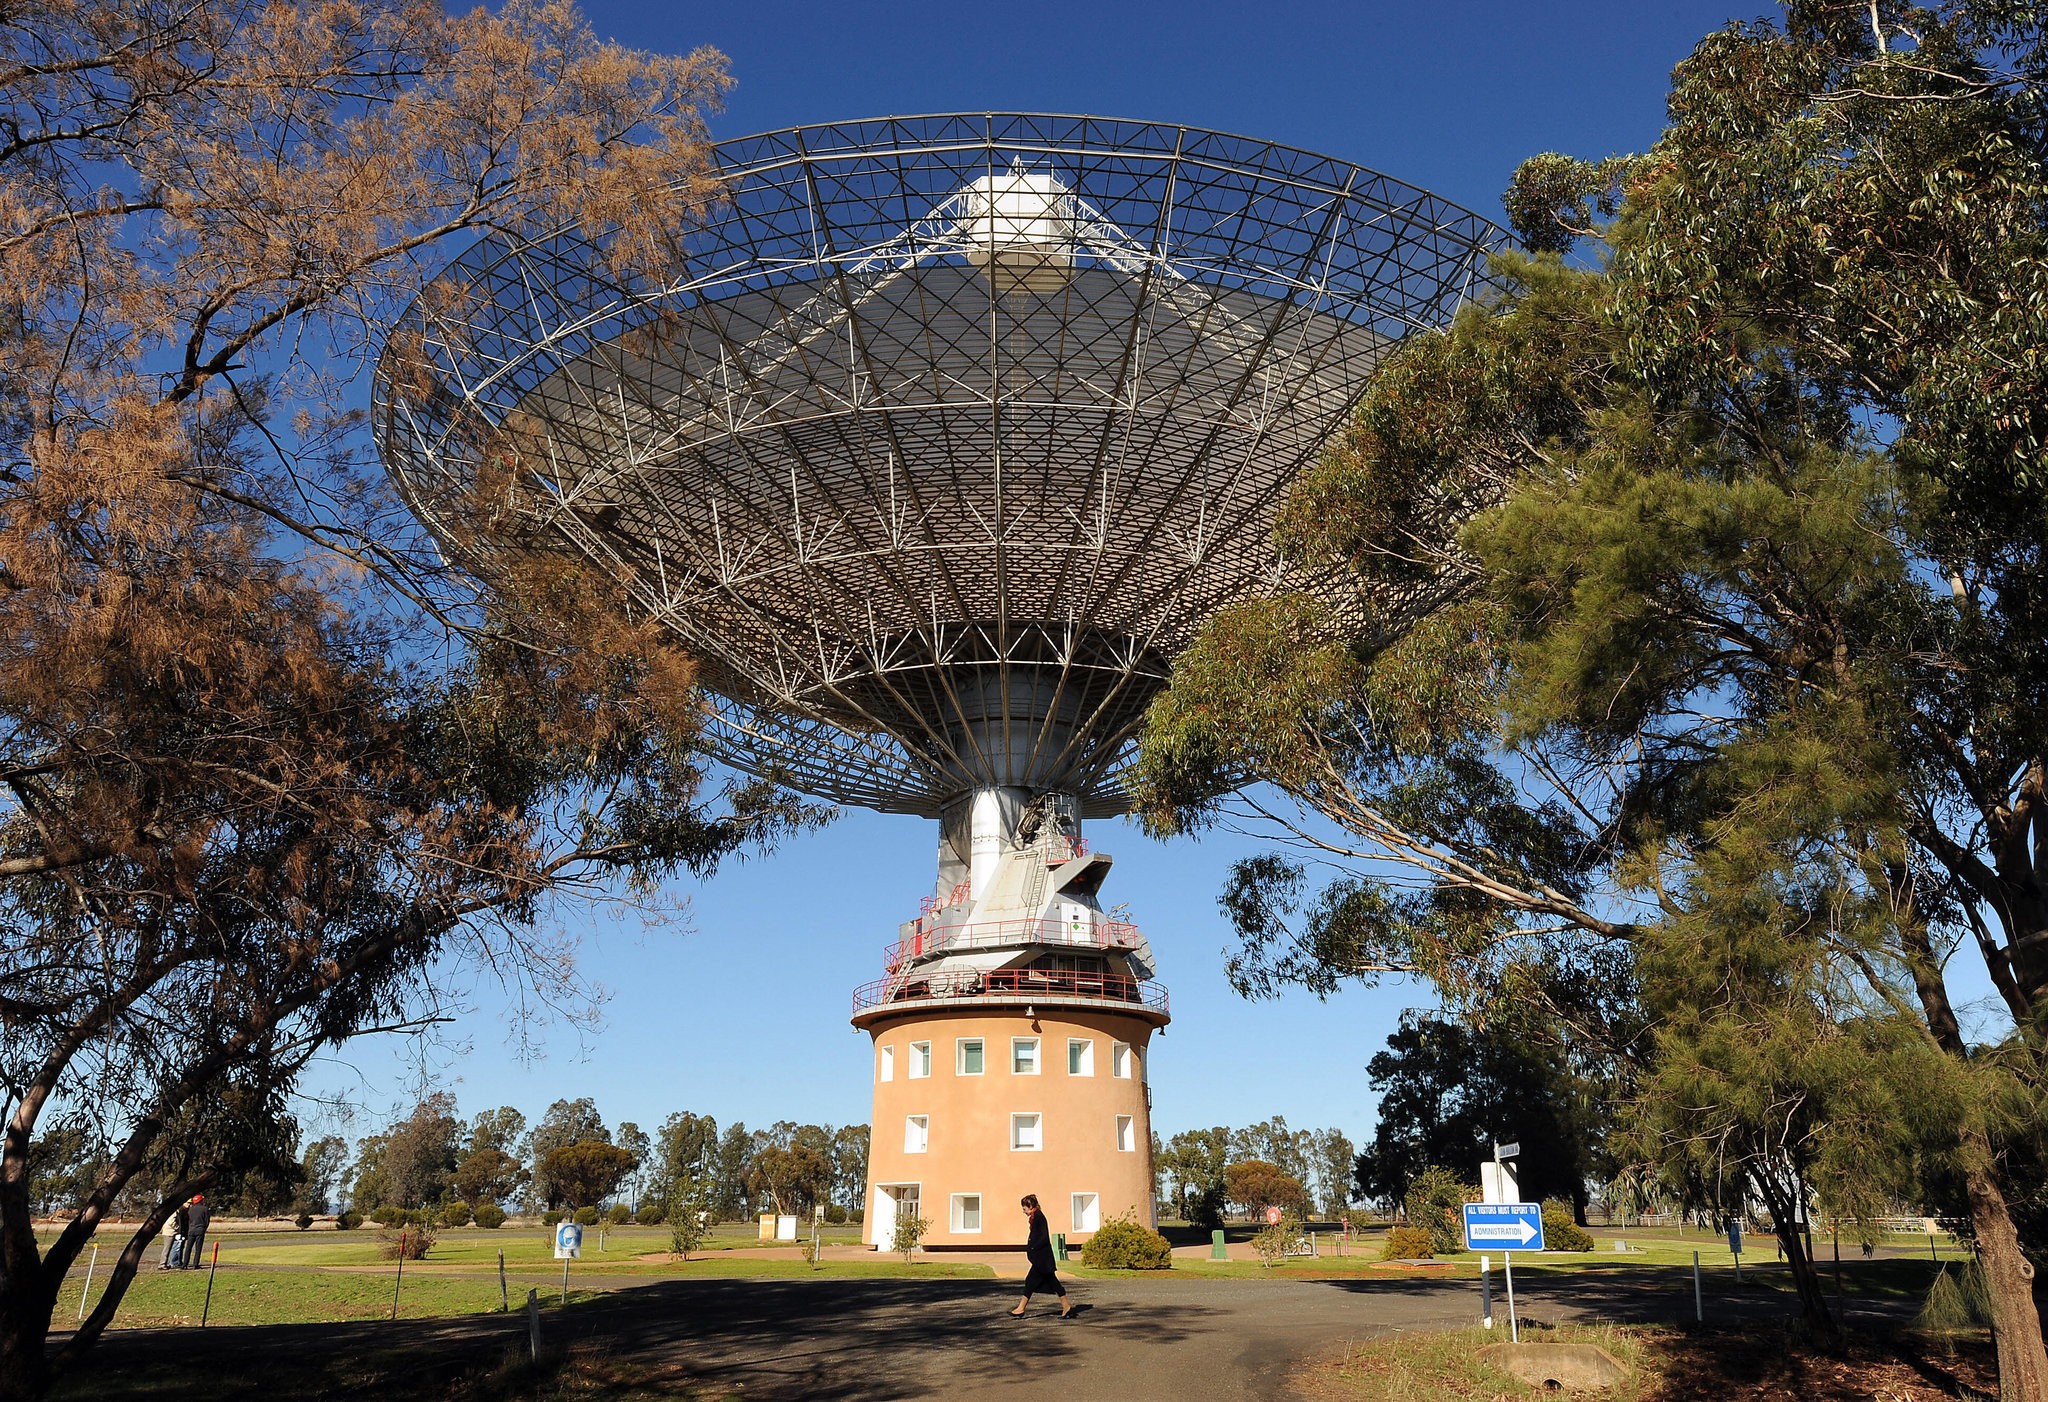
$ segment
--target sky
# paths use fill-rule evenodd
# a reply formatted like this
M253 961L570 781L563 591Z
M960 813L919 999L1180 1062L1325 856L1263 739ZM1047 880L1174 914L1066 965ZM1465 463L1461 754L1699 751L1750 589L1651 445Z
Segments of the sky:
M710 44L729 56L737 85L712 130L718 139L811 122L952 111L1043 111L1158 120L1239 133L1327 153L1424 187L1499 221L1499 195L1520 160L1545 149L1592 157L1647 148L1659 135L1670 68L1708 31L1765 8L1736 0L1376 3L1198 3L876 4L765 0L717 5L585 0L597 33L639 48L675 53ZM581 972L610 993L593 1028L553 1023L525 1050L511 1037L506 1000L487 984L465 993L466 1013L428 1040L393 1036L358 1042L312 1072L308 1091L362 1107L349 1123L307 1104L309 1130L370 1133L428 1082L453 1091L464 1114L508 1103L535 1119L557 1098L592 1097L609 1124L631 1119L648 1131L677 1109L760 1127L777 1120L839 1124L868 1120L871 1090L869 1041L847 1023L852 989L882 973L882 951L933 884L937 823L849 810L822 830L669 894L688 905L682 918L651 924L618 909L566 907L558 919L579 940ZM1153 946L1174 1019L1151 1053L1154 1126L1160 1133L1282 1116L1295 1128L1337 1127L1362 1143L1373 1131L1376 1104L1364 1068L1407 1010L1430 1007L1427 990L1403 983L1250 1003L1232 992L1223 973L1228 933L1215 901L1230 861L1257 848L1227 836L1160 844L1118 819L1088 825L1090 844L1117 859L1102 901L1126 903Z

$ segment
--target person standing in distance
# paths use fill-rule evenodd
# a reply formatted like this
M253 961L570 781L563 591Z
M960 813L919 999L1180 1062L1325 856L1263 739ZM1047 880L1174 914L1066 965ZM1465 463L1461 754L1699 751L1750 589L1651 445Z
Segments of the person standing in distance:
M195 1194L188 1206L186 1236L183 1249L184 1267L190 1269L201 1267L201 1253L210 1222L210 1209L202 1194Z
M1051 1291L1060 1298L1060 1318L1066 1318L1072 1313L1072 1306L1063 1283L1058 1279L1051 1245L1049 1229L1035 1194L1027 1194L1020 1201L1028 1221L1028 1234L1026 1250L1029 1271L1023 1285L1023 1297L1015 1308L1008 1312L1013 1316L1022 1316L1026 1311L1032 1294L1041 1291Z

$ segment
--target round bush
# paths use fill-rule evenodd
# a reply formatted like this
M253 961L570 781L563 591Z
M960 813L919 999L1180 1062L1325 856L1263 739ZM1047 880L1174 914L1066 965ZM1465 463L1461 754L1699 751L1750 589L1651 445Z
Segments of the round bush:
M458 1200L447 1203L440 1212L440 1221L442 1225L451 1228L458 1228L468 1225L474 1216L471 1206L467 1201Z
M301 1231L305 1231L309 1229L314 1219L310 1213L302 1211L293 1219L296 1228Z
M557 1210L548 1210L543 1215L542 1219L544 1227L551 1230L559 1224L564 1218L564 1214Z
M487 1202L476 1207L473 1212L473 1220L477 1227L494 1230L502 1227L507 1217L506 1212L496 1204Z
M410 1214L400 1207L390 1204L381 1204L370 1213L370 1220L387 1229L397 1228L410 1223Z
M652 1226L662 1224L666 1219L666 1212L660 1205L651 1203L641 1207L635 1215L634 1219L637 1224L644 1226Z
M362 1214L351 1209L339 1212L335 1218L336 1229L340 1231L349 1231L357 1229L362 1225L364 1218Z
M1127 1218L1118 1218L1104 1223L1082 1248L1082 1262L1091 1267L1143 1270L1163 1270L1171 1267L1171 1247L1163 1236Z
M827 1224L834 1225L845 1225L848 1220L848 1212L846 1208L836 1204L826 1206L824 1219Z
M847 1210L847 1220L852 1224L862 1224L864 1217L864 1207L852 1207Z
M574 1214L574 1219L577 1224L588 1227L596 1225L599 1220L598 1208L585 1206L577 1208Z
M603 1216L609 1226L616 1227L624 1224L631 1219L631 1210L624 1204L614 1204Z
M1589 1252L1595 1250L1595 1242L1592 1236L1576 1224L1570 1205L1561 1199L1550 1199L1542 1204L1542 1218L1546 1249L1554 1251Z
M407 1224L395 1232L387 1228L378 1233L378 1245L381 1256L389 1260L404 1259L414 1261L423 1259L436 1240L432 1231L422 1226Z
M1411 1226L1396 1226L1390 1230L1382 1250L1382 1258L1390 1260L1407 1259L1431 1259L1434 1255L1434 1245L1431 1233L1426 1228Z

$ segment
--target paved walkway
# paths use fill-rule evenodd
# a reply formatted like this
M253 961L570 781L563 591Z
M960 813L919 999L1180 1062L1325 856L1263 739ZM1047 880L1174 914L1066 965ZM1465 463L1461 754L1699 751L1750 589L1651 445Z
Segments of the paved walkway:
M547 1346L573 1345L626 1365L683 1368L692 1379L766 1402L889 1402L917 1398L1131 1402L1289 1398L1289 1378L1303 1362L1396 1330L1465 1325L1478 1316L1478 1286L1472 1280L1373 1278L1322 1281L1166 1278L1075 1281L1076 1317L1061 1322L1052 1301L1040 1298L1022 1321L1005 1317L1016 1287L1005 1281L909 1279L618 1279L619 1293L542 1316ZM459 1377L498 1367L522 1350L522 1319L496 1314L389 1324L138 1331L107 1336L82 1381L95 1397L118 1397L117 1381L164 1402L357 1394L408 1402L446 1397ZM1689 1318L1692 1304L1688 1272L1647 1267L1530 1281L1518 1292L1523 1318ZM1752 1291L1708 1295L1709 1318L1782 1313L1791 1303L1783 1293Z

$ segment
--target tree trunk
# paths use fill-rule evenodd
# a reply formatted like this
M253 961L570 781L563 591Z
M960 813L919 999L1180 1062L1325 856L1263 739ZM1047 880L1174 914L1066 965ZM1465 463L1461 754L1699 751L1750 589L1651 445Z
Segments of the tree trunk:
M1988 1170L1974 1165L1966 1170L1965 1182L1979 1258L1987 1285L1996 1352L2001 1402L2048 1402L2048 1355L2033 1289L2035 1270L2022 1251L2002 1190ZM1979 1163L1989 1162L1989 1145L1980 1142L1971 1146L1981 1156Z
M1830 1308L1815 1264L1806 1249L1806 1242L1788 1196L1767 1171L1754 1174L1752 1179L1772 1218L1774 1234L1781 1246L1794 1281L1804 1321L1829 1341L1839 1337L1839 1325Z
M49 1386L50 1376L46 1353L47 1340L54 1304L54 1292L44 1290L40 1272L34 1272L26 1279L11 1275L0 1287L0 1402L39 1402Z

